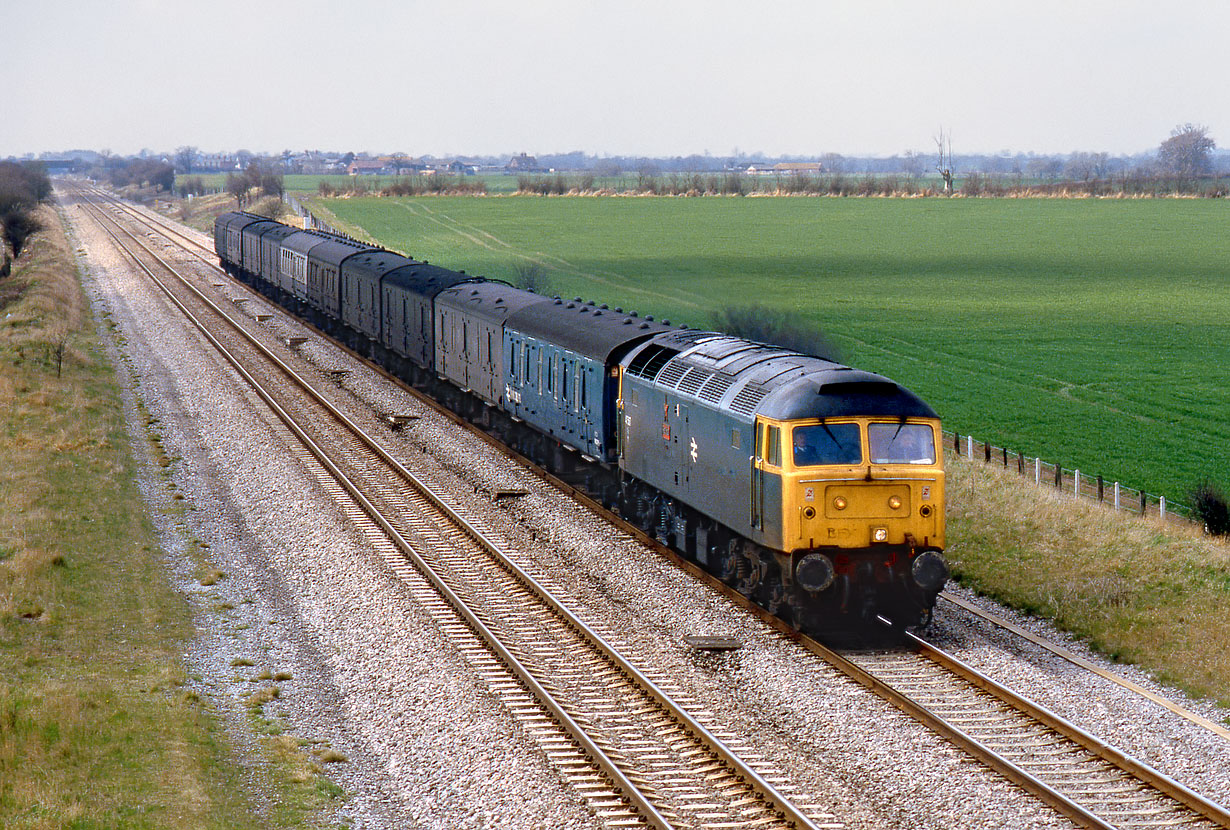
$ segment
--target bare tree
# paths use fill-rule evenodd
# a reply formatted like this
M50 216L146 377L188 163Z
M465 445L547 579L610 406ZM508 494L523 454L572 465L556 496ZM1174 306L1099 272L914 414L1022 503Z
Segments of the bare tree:
M903 154L901 162L903 172L912 179L920 178L924 170L925 164L922 154L914 150L908 150Z
M192 146L182 146L177 149L174 157L176 170L183 174L191 173L198 153L197 148Z
M237 199L237 206L239 210L243 209L248 200L249 186L250 184L248 178L244 175L237 175L231 172L228 172L225 183L225 191Z
M1211 170L1211 153L1216 146L1214 140L1209 136L1207 127L1188 123L1172 130L1170 138L1161 143L1158 154L1158 164L1162 171L1184 178L1195 178L1209 174Z
M953 179L951 145L951 135L947 134L941 129L935 140L938 151L938 160L936 169L940 174L943 181L943 190L946 195L951 195L953 191Z
M1087 182L1096 177L1096 164L1092 153L1078 152L1070 156L1064 169L1064 175L1067 179Z
M822 165L822 170L831 174L838 174L846 172L847 165L845 157L837 153L830 152L824 154L819 158Z

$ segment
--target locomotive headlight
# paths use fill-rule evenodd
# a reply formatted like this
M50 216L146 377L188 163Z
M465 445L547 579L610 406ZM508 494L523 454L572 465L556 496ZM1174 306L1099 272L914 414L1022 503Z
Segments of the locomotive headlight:
M848 502L844 497L839 496L834 499L833 504L836 510L844 510L847 506Z
M872 541L879 543L887 542L888 538L888 528L884 527L876 527L872 529Z
M888 501L888 505L891 509L896 510L901 508L902 504L902 500L897 496L891 496Z

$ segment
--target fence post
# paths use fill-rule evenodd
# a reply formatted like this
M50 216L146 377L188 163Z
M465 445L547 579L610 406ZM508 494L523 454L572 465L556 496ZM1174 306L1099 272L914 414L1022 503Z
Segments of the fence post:
M991 457L991 446L988 440L987 442L984 442L984 461L989 464Z
M1078 497L1080 496L1080 473L1079 469L1074 469L1074 495Z
M1008 450L1005 446L1002 451L1003 459L1003 464L1006 469L1008 466Z
M1059 490L1062 486L1062 469L1061 465L1057 464L1055 466L1055 487Z
M954 431L954 450L955 454L959 456L961 452L960 441L960 434Z
M1140 513L1143 518L1146 515L1147 509L1147 497L1144 491L1140 491L1140 505L1141 509Z
M1035 461L1035 483L1040 485L1041 479L1041 469L1042 463L1040 458L1036 456Z
M1018 474L1024 476L1024 457L1022 453L1018 453Z
M1100 473L1097 477L1097 482L1098 500L1101 504L1104 500L1104 482L1103 477Z
M971 434L970 436L967 436L967 457L972 461L974 456L973 455L973 447L974 441Z
M1166 517L1166 501L1164 496L1159 496L1159 517L1160 521L1164 522Z
M1114 506L1116 511L1121 510L1121 501L1120 484L1117 480L1113 485L1114 499Z

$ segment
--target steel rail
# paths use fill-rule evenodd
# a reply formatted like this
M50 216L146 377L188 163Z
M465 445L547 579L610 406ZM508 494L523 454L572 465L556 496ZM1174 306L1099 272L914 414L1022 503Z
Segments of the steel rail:
M182 280L193 293L323 408L453 523L493 557L515 577L669 713L679 718L687 729L707 745L778 812L797 827L817 829L813 821L702 724L672 700L670 696L619 653L608 641L572 613L562 602L523 569L489 537L453 509L352 420L317 393L304 379L155 253L133 238L149 255ZM347 478L318 448L311 450L339 482L441 592L499 654L564 725L577 741L584 745L606 772L638 796L640 792L545 690L459 598ZM161 287L278 415L308 447L311 440L259 386L192 313L142 264L142 268ZM661 822L658 826L670 826L647 801L636 805Z
M1105 669L1078 655L1028 631L945 590L940 597L965 611L1026 640L1069 662L1139 695L1163 707L1173 713L1224 738L1230 739L1230 730L1191 711L1178 704L1131 681Z
M968 682L1072 741L1088 751L1222 827L1230 828L1230 812L1141 761L1126 754L1048 709L1011 690L947 652L906 631L906 638L925 656Z

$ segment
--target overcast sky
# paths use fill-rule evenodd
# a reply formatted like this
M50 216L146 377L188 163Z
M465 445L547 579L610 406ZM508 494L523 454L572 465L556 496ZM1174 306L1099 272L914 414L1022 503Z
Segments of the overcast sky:
M1221 0L890 0L725 2L721 0L499 0L297 0L288 3L257 0L0 0L0 55L10 79L0 100L0 156L83 148L126 154L191 145L206 151L312 149L445 155L568 152L657 156L762 152L772 155L890 155L912 149L932 154L940 128L950 132L955 153L1107 151L1116 154L1152 150L1182 122L1206 125L1219 145L1230 146L1230 4Z

